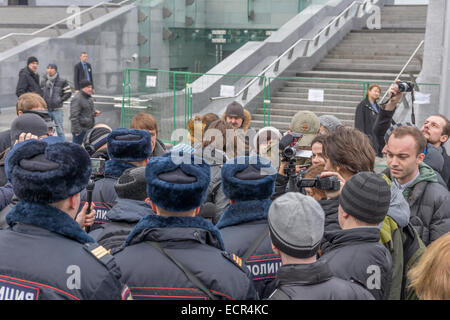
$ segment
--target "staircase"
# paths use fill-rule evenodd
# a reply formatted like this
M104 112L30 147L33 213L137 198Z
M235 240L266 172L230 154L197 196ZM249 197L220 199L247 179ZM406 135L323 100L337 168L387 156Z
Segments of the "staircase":
M350 32L312 71L296 73L294 69L289 71L297 77L310 79L298 79L286 80L281 88L271 94L270 115L270 125L275 127L282 131L288 130L291 119L299 110L307 110L312 111L318 116L327 114L334 115L340 119L344 125L353 126L356 107L364 97L364 87L363 80L371 83L390 82L394 80L418 45L425 37L427 6L417 6L384 6L381 11L381 29L375 30L364 29ZM252 115L252 127L258 129L264 126L264 108L258 108ZM404 79L408 80L410 73L416 78L421 69L421 64L418 59L414 59L406 70ZM308 101L308 95L309 89L324 89L324 102ZM383 95L390 85L386 83L381 85ZM423 55L423 46L417 55L420 59Z

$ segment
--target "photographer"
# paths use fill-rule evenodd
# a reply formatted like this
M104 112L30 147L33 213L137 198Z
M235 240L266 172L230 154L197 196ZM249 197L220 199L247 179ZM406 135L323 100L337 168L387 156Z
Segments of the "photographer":
M320 122L318 118L313 112L307 111L299 111L293 118L290 124L290 128L286 135L280 140L280 165L276 180L275 192L271 199L275 199L283 194L287 192L301 192L295 185L296 178L300 175L311 165L312 161L311 143L318 134L320 127Z

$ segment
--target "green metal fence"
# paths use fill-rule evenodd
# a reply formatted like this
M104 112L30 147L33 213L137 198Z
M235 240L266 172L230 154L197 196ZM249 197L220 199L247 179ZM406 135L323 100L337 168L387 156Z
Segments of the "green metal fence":
M309 110L315 112L319 116L325 114L334 114L346 125L353 126L356 107L365 97L370 84L378 84L381 88L381 98L392 83L391 81L338 79L290 77L266 77L262 76L209 74L174 71L138 69L124 69L123 74L123 93L121 115L121 127L129 127L132 119L138 112L144 112L152 114L159 124L159 138L166 142L176 144L171 134L177 129L185 129L187 123L194 115L204 113L204 109L208 106L210 111L222 116L219 112L230 102L237 101L243 104L252 114L252 127L256 129L266 126L274 126L283 131L287 130L291 119L298 110ZM416 88L419 93L428 92L430 88L440 84L426 83L417 83ZM258 93L251 95L248 90L251 84L256 85ZM410 112L410 100L406 94L405 113Z

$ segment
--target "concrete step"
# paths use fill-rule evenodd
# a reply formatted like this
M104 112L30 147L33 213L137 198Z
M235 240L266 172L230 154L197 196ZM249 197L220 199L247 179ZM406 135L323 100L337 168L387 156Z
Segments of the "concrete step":
M406 63L410 57L406 55L402 56L398 55L396 56L392 56L388 54L384 55L375 55L351 54L347 53L348 54L329 54L321 61L331 60L342 60L342 59L346 60L350 59L355 60L364 60L369 61L367 60L380 61L395 61L402 62Z
M264 116L264 112L266 112L266 117L269 112L271 116L285 117L291 119L299 110L293 110L279 109L271 105L270 109L267 107L265 111L263 108L258 108L252 115L252 119L260 120L264 120L259 118L255 118L256 115L260 116ZM310 111L314 112L317 116L326 115L334 115L340 119L353 120L356 112L356 108L351 109L347 110L350 112L345 112L340 109L336 109L335 111L323 108L317 108ZM279 121L278 119L274 121Z
M330 53L334 54L347 55L345 54L371 55L385 55L390 52L393 56L403 55L401 56L410 56L417 48L417 46L411 47L388 47L382 46L362 47L342 46L338 46ZM422 55L424 51L423 47L417 51L417 54Z
M410 33L415 34L420 33L425 34L425 26L423 27L395 27L397 28L392 27L382 26L382 29L384 33L389 33L393 34L402 33ZM374 30L372 29L363 28L357 32L364 33L374 33Z
M343 95L354 96L362 99L363 95L363 91L364 87L361 85L355 89L343 89L329 88L325 88L319 83L315 83L310 86L298 87L285 86L285 87L281 89L276 93L271 96L290 96L293 94L297 94L308 95L309 89L323 89L328 98L329 95ZM381 88L383 92L388 89L388 85L382 85Z
M364 58L350 57L340 56L340 58L336 58L327 56L327 57L323 59L320 63L345 63L366 64L364 63L371 64L390 64L397 65L399 64L404 65L407 61L407 59L400 57L392 57L386 56L383 58L378 57L377 59ZM412 61L411 64L419 65L418 61Z
M346 62L342 63L321 63L313 69L316 70L329 70L331 71L348 70L360 72L400 72L404 66L403 64L395 64L397 65L389 64L363 63L349 63ZM418 65L411 64L406 67L405 71L410 72L419 73L421 69Z
M290 129L289 128L290 122L282 122L270 121L270 125L275 127L283 133ZM257 130L264 127L264 121L258 120L253 121L252 119L252 129L253 127L256 131ZM354 125L354 121L352 120L344 120L340 122L342 122L344 126L348 126L353 127ZM269 125L268 121L266 119L266 123L265 126Z
M290 80L285 82L285 86L282 90L286 89L287 91L294 90L307 90L311 88L319 89L348 90L359 90L362 92L365 83L360 82L353 79L354 82L344 79L339 79L338 78L339 82L334 81L337 79L331 79L334 82L326 81L330 79L322 78L323 81L319 81L313 82L314 81L294 80ZM387 90L388 85L384 83L380 85L382 89L386 88ZM384 81L386 80L374 80L370 82L376 83Z
M352 91L356 93L352 95L350 94L332 94L327 89L324 93L325 96L324 96L326 100L330 99L331 100L355 101L360 101L361 99L361 93L357 91ZM279 92L271 96L271 99L276 98L285 98L283 97L289 98L304 99L308 99L308 92L302 93L285 92L279 91ZM307 91L307 89L304 90Z
M274 97L270 100L274 103L287 104L308 105L306 106L319 106L327 104L329 105L333 105L345 107L352 107L357 105L361 100L360 98L359 101L335 100L327 99L322 102L310 101L307 99L302 99L286 97Z
M341 120L345 120L354 121L354 114L347 114L339 113L333 114L322 112L314 112L318 117L324 115L333 115L337 117L337 118ZM279 122L286 122L290 123L290 122L295 114L295 111L292 115L286 116L282 116L274 114L271 111L270 116L271 123L272 121ZM263 121L264 119L264 114L260 114L256 113L258 114L252 114L252 125L254 120L257 121ZM266 116L266 121L267 119L267 114Z
M340 42L341 45L345 44L350 45L369 45L373 44L380 45L392 44L409 45L413 46L419 44L423 39L417 38L419 39L406 39L403 37L380 38L355 38L352 37L345 39Z
M392 81L396 78L397 74L395 73L374 73L352 72L330 71L311 70L313 71L307 71L297 74L297 77L310 78L322 78L326 79L341 80L345 81L346 80L370 80L371 82L380 81Z
M296 104L276 103L272 102L270 106L270 110L281 112L285 112L285 114L292 114L290 112L294 112L294 114L299 111L304 110L309 110L313 112L322 112L335 113L339 112L348 113L355 113L357 105L349 107L338 106L329 104L319 105L321 106L316 106L300 104ZM267 106L265 110L268 110Z

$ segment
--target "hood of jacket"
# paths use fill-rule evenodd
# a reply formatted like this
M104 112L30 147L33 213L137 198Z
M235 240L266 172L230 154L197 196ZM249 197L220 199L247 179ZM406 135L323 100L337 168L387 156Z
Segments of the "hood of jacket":
M410 216L410 208L401 191L396 183L391 183L391 196L390 205L387 214L389 216L402 228L406 226L409 222Z
M181 217L169 216L147 215L138 222L128 236L125 242L125 246L126 246L145 241L185 241L187 240L199 242L208 245L213 246L223 251L224 249L224 245L222 237L218 229L210 222L200 217Z
M245 109L244 110L244 118L241 126L241 130L242 128L244 132L248 130L250 128L251 122L251 115L249 111ZM226 119L225 112L220 119L226 121Z
M429 182L438 182L438 179L436 174L432 168L423 162L419 165L419 176L403 191L403 195L405 199L409 199L410 196L412 191L417 184L424 181Z
M150 205L144 201L133 200L131 199L117 198L116 202L114 205L106 215L107 218L112 221L120 222L135 223L145 216L155 214Z
M18 222L37 226L64 236L84 244L86 243L95 242L95 240L84 231L77 222L66 213L53 206L47 204L27 202L20 200L11 210L6 217L6 222L11 226Z
M134 168L136 167L132 164L126 162L113 160L109 160L105 162L105 176L109 177L113 177L117 178L121 176L126 169L130 168Z
M271 200L251 200L249 201L243 201L237 202L226 209L221 216L216 226L219 229L252 221L259 220L267 219L268 211L272 202Z
M360 227L358 228L349 229L343 230L335 230L329 231L324 233L324 237L327 242L326 246L322 247L323 254L324 253L329 250L344 246L350 245L354 243L364 243L373 242L377 243L380 239L380 229L376 227Z

